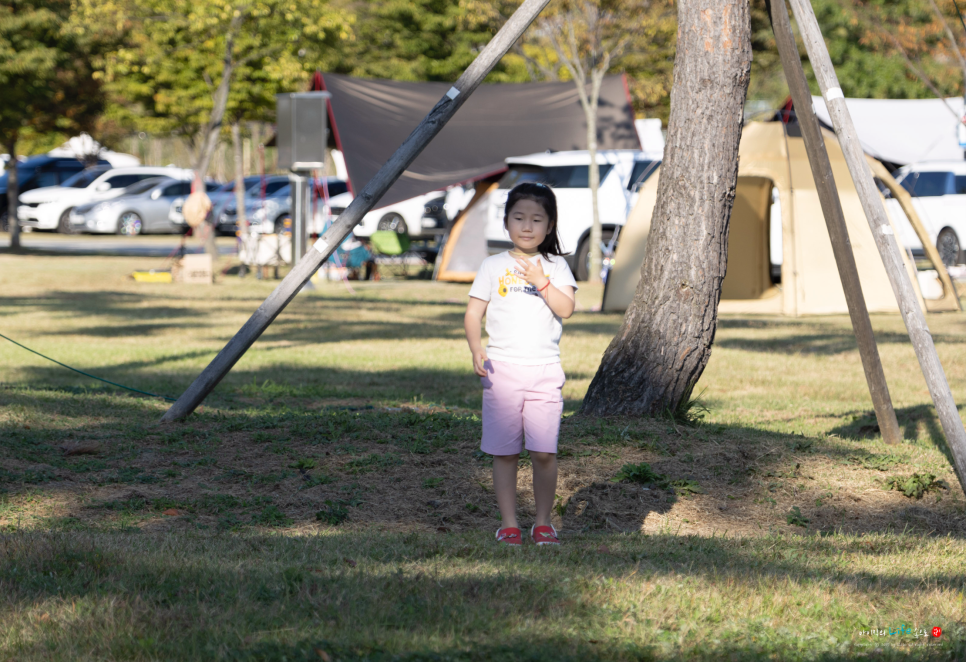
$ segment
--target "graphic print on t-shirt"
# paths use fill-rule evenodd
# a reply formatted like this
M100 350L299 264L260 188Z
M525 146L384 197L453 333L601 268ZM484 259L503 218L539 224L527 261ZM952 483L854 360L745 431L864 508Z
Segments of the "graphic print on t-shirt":
M506 297L508 293L520 293L532 295L539 295L536 287L524 279L518 276L509 268L507 268L505 275L498 277L499 286L498 292L501 297ZM545 277L550 278L549 274L545 274Z

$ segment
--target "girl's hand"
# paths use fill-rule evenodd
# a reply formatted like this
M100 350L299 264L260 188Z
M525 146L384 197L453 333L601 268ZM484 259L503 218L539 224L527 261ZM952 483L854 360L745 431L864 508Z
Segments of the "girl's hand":
M549 281L544 272L544 269L538 257L535 264L524 258L517 258L517 262L518 266L515 270L517 275L525 280L539 290L543 288Z
M477 375L481 377L487 377L487 372L484 364L488 359L485 350L482 348L473 352L473 360L474 370Z

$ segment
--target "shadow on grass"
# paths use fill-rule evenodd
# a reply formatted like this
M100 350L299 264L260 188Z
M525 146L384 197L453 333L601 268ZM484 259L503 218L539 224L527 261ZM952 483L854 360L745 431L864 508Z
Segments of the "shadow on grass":
M930 404L912 406L895 409L897 419L905 440L915 440L919 438L920 428L924 426L930 443L944 455L951 466L955 465L952 453L945 440L944 434L934 406ZM874 411L862 411L860 412L846 412L842 416L852 416L853 420L849 423L838 426L832 429L829 434L834 434L844 438L862 439L880 437L881 434ZM966 405L960 403L956 408L961 412Z
M46 608L59 627L34 630L27 645L45 659L61 647L91 650L116 658L279 660L326 659L319 650L338 660L729 660L847 660L867 653L875 660L925 659L926 652L954 661L966 654L962 623L936 621L944 631L939 650L873 650L862 645L875 641L859 631L899 626L886 606L898 594L914 594L926 585L966 587L965 574L928 568L877 572L854 568L868 552L869 541L853 537L744 540L653 535L575 536L562 549L501 549L479 535L391 534L334 530L319 536L288 537L253 535L200 538L188 535L57 533L0 533L6 561L0 567L0 594L9 614ZM801 606L781 617L762 607L758 596L786 593ZM879 541L892 554L914 551L924 544L914 536ZM873 603L881 605L878 618L855 608ZM903 644L922 642L905 636ZM56 613L64 604L69 614Z
M356 481L371 494L364 520L373 520L378 498L390 501L375 519L403 527L418 526L470 530L489 527L496 507L492 492L478 481L488 470L476 456L480 434L478 411L422 405L421 410L373 407L366 398L342 400L328 407L324 398L292 398L286 389L275 402L272 389L262 385L248 403L222 398L223 407L209 405L182 424L161 425L157 422L168 405L148 399L96 392L2 388L0 402L19 414L0 426L1 489L11 495L74 493L84 485L130 487L142 494L124 497L114 488L109 499L169 500L169 492L181 493L188 502L210 490L233 497L259 495L282 508L285 518L309 525L324 498L344 498L337 491ZM770 490L814 480L806 492L819 489L821 468L798 470L810 458L853 467L885 460L890 468L904 460L871 452L844 439L816 439L741 426L702 425L683 432L670 422L652 419L593 419L570 416L561 424L561 471L583 476L560 511L568 530L637 531L649 514L666 515L676 499L666 488L644 491L639 484L610 482L624 462L648 461L654 471L672 480L693 481L701 486L699 504L719 530L748 528L748 517L760 518L764 530L785 524L787 503L779 510ZM813 530L828 531L840 526L852 531L893 532L910 523L917 530L964 536L963 519L948 509L955 504L948 499L942 506L910 501L905 507L865 495L833 510L811 505L811 497L794 497ZM451 486L467 485L442 499L420 487L424 479L445 475ZM92 457L65 457L61 447L92 439L103 447ZM346 460L358 462L394 459L391 467L357 478ZM314 457L318 472L299 476L292 463ZM302 491L313 475L334 484L316 483L315 491ZM158 517L161 509L143 506L137 516ZM250 526L251 512L245 511L234 524ZM762 513L752 502L772 502L773 509ZM581 474L584 458L597 469ZM176 487L183 479L198 487ZM69 513L91 519L91 511Z

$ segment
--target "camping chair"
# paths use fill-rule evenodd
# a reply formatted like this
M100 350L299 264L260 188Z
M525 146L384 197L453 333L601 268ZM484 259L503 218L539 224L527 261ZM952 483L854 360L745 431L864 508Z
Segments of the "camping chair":
M422 275L429 264L420 254L411 249L411 241L408 234L401 234L391 230L373 232L370 238L370 244L377 267L377 278L380 271L385 270L392 275L404 278L409 278L411 267L416 275Z

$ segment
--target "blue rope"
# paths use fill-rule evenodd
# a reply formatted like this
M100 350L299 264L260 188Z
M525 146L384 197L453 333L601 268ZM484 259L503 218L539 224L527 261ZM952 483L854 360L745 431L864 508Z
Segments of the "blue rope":
M104 379L77 369L60 362L25 346L18 342L0 333L0 337L30 352L70 370L90 378L121 388L130 391L154 397L158 397L171 402L177 401L173 398L133 388Z

